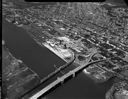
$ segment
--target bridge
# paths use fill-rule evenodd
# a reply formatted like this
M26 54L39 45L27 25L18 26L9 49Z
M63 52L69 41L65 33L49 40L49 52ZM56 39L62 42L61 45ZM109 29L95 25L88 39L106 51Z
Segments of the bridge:
M30 99L36 99L40 98L40 97L45 95L47 93L51 91L49 90L53 90L52 89L57 87L58 85L62 84L68 79L74 78L76 75L77 74L84 70L86 68L93 64L100 62L106 61L106 59L100 59L102 60L98 60L93 62L87 62L85 65L81 66L78 67L72 70L65 74L61 77L57 77L57 79L51 83L41 90L29 98Z
M63 65L56 69L55 71L51 73L47 76L43 78L40 82L40 84L39 84L30 90L25 93L21 96L20 97L22 98L29 94L30 93L31 93L36 89L37 89L43 84L51 78L53 77L60 72L72 64L73 64L73 63L76 58L75 55L74 57L70 62Z

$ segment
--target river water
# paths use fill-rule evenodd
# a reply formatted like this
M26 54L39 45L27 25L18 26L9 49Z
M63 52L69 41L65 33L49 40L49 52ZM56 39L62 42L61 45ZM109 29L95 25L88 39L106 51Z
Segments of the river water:
M2 33L2 37L5 41L7 48L9 48L9 51L18 59L20 59L28 66L33 70L42 78L49 74L51 72L55 70L56 69L52 66L55 64L58 66L59 66L65 63L63 60L62 60L57 56L48 50L47 48L39 46L26 32L26 31L21 28L17 27L14 25L3 20ZM92 80L85 75L84 73L80 73L77 77L70 80L62 86L61 86L49 94L47 95L45 99L105 99L105 95L106 91L110 88L111 84L111 82L109 82L102 84L97 84Z

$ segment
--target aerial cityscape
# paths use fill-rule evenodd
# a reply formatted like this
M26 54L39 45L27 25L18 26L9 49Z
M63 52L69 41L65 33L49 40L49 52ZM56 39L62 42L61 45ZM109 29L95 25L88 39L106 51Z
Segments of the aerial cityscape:
M128 99L128 9L127 5L122 5L120 6L112 3L106 2L57 2L49 3L51 2L31 3L25 2L22 0L2 0L2 16L3 20L25 31L28 36L39 46L43 49L44 47L62 59L66 63L58 67L56 65L54 71L52 71L42 79L39 75L39 73L34 70L27 64L23 61L14 56L8 47L3 35L2 42L2 99L48 99L44 98L46 93L52 93L52 89L56 90L58 85L61 86L61 85L65 86L65 82L69 79L77 77L77 74L82 73L87 77L88 77L99 86L106 82L112 81L110 88L106 91L103 98L90 98L86 97L72 98L75 99ZM55 77L59 73L61 73L61 76L57 76L53 81L42 88L44 82L49 81L53 76ZM73 99L71 98L63 98L50 98L53 99ZM41 59L40 58L41 62L46 61L50 62L52 60L45 60ZM68 69L69 65L73 65L73 69ZM5 24L4 29L8 29ZM19 42L13 41L17 44ZM66 72L63 71L66 70Z

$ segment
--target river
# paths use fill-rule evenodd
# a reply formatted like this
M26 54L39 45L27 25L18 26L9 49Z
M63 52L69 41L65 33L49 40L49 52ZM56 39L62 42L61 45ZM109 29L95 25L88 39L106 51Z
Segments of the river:
M17 27L14 25L3 20L2 33L2 37L5 41L7 48L9 48L9 51L18 59L20 59L28 66L33 70L42 78L46 76L51 72L55 70L56 69L52 66L55 64L58 66L59 66L65 63L65 62L46 48L44 47L39 46L26 32L26 31L21 28ZM80 73L76 78L74 78L58 88L46 96L46 99L105 99L105 95L106 91L110 88L111 84L111 82L107 82L103 84L97 84L92 80L85 75L84 73Z

